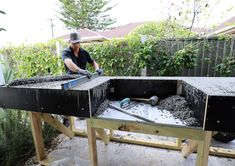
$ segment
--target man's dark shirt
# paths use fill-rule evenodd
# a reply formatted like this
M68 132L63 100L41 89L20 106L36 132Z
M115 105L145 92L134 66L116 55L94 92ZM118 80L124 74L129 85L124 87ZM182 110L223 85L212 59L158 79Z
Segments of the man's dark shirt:
M73 62L74 63L80 68L84 70L86 70L86 66L87 62L91 64L93 64L94 60L92 59L87 51L81 48L79 48L79 53L78 57L75 56L71 47L70 47L66 49L62 52L62 57L63 61L67 58L71 59ZM68 75L69 74L77 74L72 71L65 65L65 67Z

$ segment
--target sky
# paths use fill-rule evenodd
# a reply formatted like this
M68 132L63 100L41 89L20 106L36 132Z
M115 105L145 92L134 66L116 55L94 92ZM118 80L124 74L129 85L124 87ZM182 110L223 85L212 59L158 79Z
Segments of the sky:
M0 0L0 9L7 13L4 15L0 14L0 27L7 29L7 31L0 31L0 47L5 46L10 44L17 45L23 43L27 43L44 42L52 38L52 32L51 23L53 23L53 36L58 37L63 35L69 32L58 18L58 0ZM116 18L117 22L114 26L119 26L133 22L150 21L156 21L164 19L168 17L169 13L174 13L172 6L179 5L180 0L111 0L109 5L116 5L109 13L112 18ZM212 24L217 24L225 20L230 17L235 16L235 10L228 12L223 13L225 9L229 8L233 6L235 8L234 0L221 0L220 4L214 7L211 13L211 20L206 22ZM216 0L210 0L214 2L218 0Z

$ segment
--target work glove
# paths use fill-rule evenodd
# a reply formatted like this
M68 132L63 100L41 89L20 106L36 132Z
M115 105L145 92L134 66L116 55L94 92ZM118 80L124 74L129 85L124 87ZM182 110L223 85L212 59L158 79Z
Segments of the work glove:
M92 77L92 73L87 70L84 70L84 71L77 73L80 74L87 76L87 78L91 79L90 78Z
M100 68L95 71L97 72L99 76L102 75L103 75L103 70Z

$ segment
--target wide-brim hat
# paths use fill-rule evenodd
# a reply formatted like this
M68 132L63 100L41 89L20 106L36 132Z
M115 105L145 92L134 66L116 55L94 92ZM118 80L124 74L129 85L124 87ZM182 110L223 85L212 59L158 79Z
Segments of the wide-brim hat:
M75 32L71 32L73 33L70 33L70 37L69 41L72 43L76 43L81 42L81 35L80 37L79 33Z

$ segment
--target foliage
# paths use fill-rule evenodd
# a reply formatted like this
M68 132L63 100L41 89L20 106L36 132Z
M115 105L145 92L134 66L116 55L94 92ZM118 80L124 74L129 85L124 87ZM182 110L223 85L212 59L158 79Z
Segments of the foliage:
M146 66L148 66L148 68L155 69L154 75L162 75L167 74L172 75L176 73L169 73L176 70L168 70L172 64L172 60L170 56L168 56L167 49L161 39L168 37L170 38L174 36L179 37L185 36L187 34L187 30L178 26L178 25L171 24L173 28L170 35L170 30L166 30L166 29L170 23L164 22L158 22L160 23L153 22L148 23L138 27L125 38L123 39L115 39L99 44L95 43L90 45L86 45L85 49L87 49L94 58L98 61L102 68L104 68L106 72L106 75L114 75L137 76L140 74L140 70ZM143 35L148 35L148 37L143 40Z
M224 76L230 76L235 73L235 57L234 55L230 57L225 57L221 63L215 66L215 70L219 72Z
M173 57L171 62L170 63L171 68L170 73L174 75L179 75L180 73L184 69L188 69L192 68L196 66L196 54L197 50L192 44L188 44L182 49L177 51Z
M167 47L169 41L165 40L167 41L162 41L157 44L155 44L156 51L154 51L155 55L153 57L152 55L151 63L147 64L148 65L149 73L151 73L151 75L160 76L175 76L180 75L180 72L184 69L188 69L192 68L196 66L196 54L197 50L194 45L189 44L187 45L183 48L175 52L174 55L170 56Z
M158 39L178 38L188 37L189 30L181 26L175 22L173 21L167 20L165 21L155 22L151 22L144 24L141 25L134 29L129 35L133 36L140 35L145 35L154 37ZM195 36L194 32L193 34L192 32L191 36Z
M182 70L195 67L196 63L199 64L196 60L196 55L198 51L198 46L203 47L203 48L200 52L201 55L203 49L205 55L203 61L208 64L213 68L210 57L205 56L212 50L208 40L201 40L193 39L199 42L194 42L195 44L190 44L183 39L162 39L162 37L166 37L165 32L156 30L158 38L148 36L143 41L143 36L138 34L151 34L150 32L154 31L153 27L151 31L148 31L149 26L157 27L151 23L146 25L146 27L135 31L123 39L115 39L100 43L95 43L82 45L98 63L104 70L106 75L112 76L116 75L125 76L136 76L140 75L140 70L146 67L148 75L155 76L175 76L180 75ZM37 75L43 75L54 74L56 75L64 70L64 66L61 60L61 57L54 56L55 52L55 40L48 43L16 47L4 48L1 52L10 65L11 63L15 70L14 74L18 77L31 77ZM223 65L218 66L214 69L223 71L227 70L233 72L232 65ZM175 32L176 37L184 34ZM65 47L65 43L61 44ZM51 72L47 72L49 68ZM224 75L225 72L220 72ZM93 71L91 67L89 70ZM49 58L48 62L45 61Z
M0 161L1 165L14 165L18 166L22 165L25 160L35 155L35 151L33 141L29 119L27 112L18 110L10 109L0 109ZM25 70L21 71L16 68L15 67L15 72L13 72L14 69L8 65L15 63L12 59L8 57L8 62L4 64L3 72L6 83L8 83L14 79L13 73L16 75L20 75L19 73L25 72ZM54 137L58 135L58 131L53 128L47 124L43 124L43 135L46 147L49 147L51 141ZM8 53L8 56L13 56L14 53L18 53L18 50L24 51L28 51L30 49L8 48L10 50L5 49L1 52ZM24 52L21 52L22 55L20 57L24 55ZM53 61L54 65L58 64ZM51 47L46 47L47 50ZM35 51L34 49L30 51ZM22 48L22 46L19 47ZM50 55L53 56L55 55ZM20 62L22 61L17 61ZM24 64L27 65L29 64Z
M13 110L9 110L7 109L3 111L0 111L0 147L1 145L0 152L0 161L1 165L21 165L22 159L22 157L28 157L34 151L33 146L33 139L30 131L30 126L28 122L28 119L25 112Z
M111 10L114 7L109 7L107 6L109 2L105 0L59 0L60 4L60 10L59 12L61 16L60 19L67 27L75 29L82 29L87 28L93 30L102 30L116 22L114 19L111 19L107 12Z
M0 109L0 161L1 165L16 165L20 166L27 158L32 156L35 155L35 151L32 134L31 131L31 127L29 121L28 113L24 111L15 110L11 109L4 109L2 112ZM53 128L47 124L43 124L43 135L46 147L49 147L50 143L52 139L53 138L58 135L58 131L57 131Z
M55 42L57 41L51 41L46 44L38 43L40 44L31 45L27 46L23 45L13 48L12 47L8 48L3 48L0 52L1 54L6 55L8 56L4 58L6 59L6 63L14 69L14 76L17 78L25 78L42 75L57 75L62 73L63 68L63 64L61 58L61 57L56 55L56 47Z
M196 64L196 48L192 45L186 45L183 49L176 52L174 56L169 56L168 48L166 46L169 41L165 40L148 40L142 44L140 37L132 36L131 38L129 37L123 40L114 40L107 42L103 44L93 44L86 47L86 48L94 58L98 61L102 68L106 71L105 75L115 75L136 76L140 75L140 70L146 66L152 75L158 76L169 75L179 75L181 70L185 68L193 68Z
M179 0L179 1L166 4L168 5L162 9L164 13L168 12L168 19L176 21L180 24L189 27L189 31L188 36L190 36L193 30L193 27L201 27L201 34L198 35L204 35L204 34L209 28L210 30L212 25L208 24L212 20L214 20L219 19L215 16L211 14L219 11L215 11L220 3L224 1L220 0L215 0L217 1L209 0ZM231 12L234 8L230 6L229 7L221 9L220 10L221 14L221 18L225 16L225 13L228 17L230 13L231 16Z
M230 34L219 34L218 37L219 40L223 40L228 41L232 39L234 37Z
M3 72L5 83L8 83L13 80L13 70L7 66L5 65L3 65Z
M196 54L197 50L192 44L188 44L190 45L187 45L182 49L178 51L175 53L174 62L175 66L180 67L178 66L182 66L184 68L190 68L195 67L196 61Z

